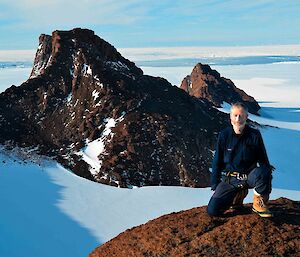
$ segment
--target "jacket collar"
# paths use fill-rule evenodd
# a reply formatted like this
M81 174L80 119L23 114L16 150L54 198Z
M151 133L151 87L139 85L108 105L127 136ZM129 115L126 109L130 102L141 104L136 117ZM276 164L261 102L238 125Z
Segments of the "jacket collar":
M244 129L241 135L240 136L242 136L245 134L247 134L249 130L249 126L246 124ZM230 125L231 129L230 132L231 130L231 135L234 136L239 136L238 134L235 133L232 124L231 127Z

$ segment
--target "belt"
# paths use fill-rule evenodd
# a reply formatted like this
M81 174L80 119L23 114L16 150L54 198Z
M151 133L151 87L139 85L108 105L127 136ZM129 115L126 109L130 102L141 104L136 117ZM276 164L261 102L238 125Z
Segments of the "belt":
M247 174L238 172L236 171L227 171L229 172L225 172L221 173L225 176L230 177L235 177L239 180L247 180L248 178Z

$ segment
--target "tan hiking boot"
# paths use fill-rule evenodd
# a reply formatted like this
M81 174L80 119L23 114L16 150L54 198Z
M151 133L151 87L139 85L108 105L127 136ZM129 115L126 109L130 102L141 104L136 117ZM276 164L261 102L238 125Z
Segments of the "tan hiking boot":
M273 217L273 215L271 211L269 209L267 205L268 199L270 197L266 196L265 196L254 194L253 203L253 209L252 207L253 212L257 213L259 216L264 217Z
M248 193L248 189L246 188L244 189L242 189L238 191L235 197L231 206L230 205L230 209L237 210L242 209L243 207L243 201L247 195Z

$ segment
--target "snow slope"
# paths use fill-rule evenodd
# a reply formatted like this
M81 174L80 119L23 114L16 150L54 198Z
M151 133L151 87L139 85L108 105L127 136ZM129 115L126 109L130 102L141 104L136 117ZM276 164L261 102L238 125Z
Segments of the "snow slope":
M1 168L0 173L0 200L1 204L0 221L0 256L10 257L21 256L25 257L34 256L52 257L67 256L73 257L85 256L100 244L109 240L123 231L134 226L138 225L165 214L207 204L212 192L208 188L200 189L177 187L147 187L131 189L122 189L96 183L76 176L52 161L44 161L39 165L32 163L25 164L13 155L8 157L2 150L0 155ZM284 196L294 200L300 199L300 191L274 189L272 193L272 199ZM252 192L245 201L251 202Z

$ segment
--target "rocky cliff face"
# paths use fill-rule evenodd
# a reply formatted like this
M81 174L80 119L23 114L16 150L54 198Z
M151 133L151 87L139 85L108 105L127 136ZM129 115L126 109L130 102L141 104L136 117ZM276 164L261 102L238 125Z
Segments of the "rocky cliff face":
M94 250L89 256L92 257L116 256L120 257L135 256L218 256L290 256L299 256L300 248L299 239L300 241L300 202L282 198L271 202L271 208L275 215L272 219L265 219L260 217L256 214L251 213L251 208L249 204L244 212L236 213L227 213L224 217L216 218L209 217L206 213L206 207L194 208L190 210L169 214L148 222L146 224L127 230L108 242Z
M211 69L209 65L205 65L198 63L194 68L191 74L185 77L182 82L180 87L191 95L201 99L206 99L211 102L217 107L221 107L224 102L231 104L237 102L243 102L248 108L250 113L257 114L260 107L253 97L249 96L242 90L236 87L232 81L223 77L215 70Z
M212 156L212 151L218 131L227 124L227 117L220 113L207 101L190 97L186 92L172 85L163 78L147 76L135 64L121 56L112 45L95 35L93 31L82 29L76 29L69 31L54 31L51 36L41 35L30 79L18 87L13 86L0 95L0 143L34 148L38 152L52 157L80 176L103 183L123 187L151 185L176 185L200 187L209 185L209 169Z

